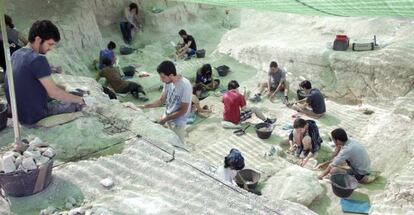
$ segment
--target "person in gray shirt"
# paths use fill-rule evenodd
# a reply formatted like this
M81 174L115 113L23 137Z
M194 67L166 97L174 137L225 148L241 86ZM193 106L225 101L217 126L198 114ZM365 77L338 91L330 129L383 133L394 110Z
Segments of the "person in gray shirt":
M159 73L160 79L164 84L163 90L160 98L152 103L139 106L142 108L153 108L163 106L161 105L166 104L166 109L164 115L158 122L162 125L167 124L168 127L175 132L182 142L185 143L185 135L186 137L185 126L191 109L192 95L192 87L190 81L181 75L177 74L175 66L172 61L164 61L157 67L157 72Z
M260 95L267 89L268 93L267 95L269 99L272 99L276 94L279 91L284 93L284 96L283 103L286 104L288 103L288 98L289 84L286 79L286 72L279 68L277 62L273 61L272 61L269 66L268 79L267 81L260 84L260 91L259 95Z
M370 160L367 152L365 148L359 143L354 140L348 139L347 134L343 128L338 128L331 132L332 139L336 146L341 148L339 152L333 159L333 160L325 170L320 174L318 178L321 179L329 173L346 172L351 175L352 175L361 183L371 183L373 178L369 177L370 173ZM351 169L346 170L340 167L345 161Z

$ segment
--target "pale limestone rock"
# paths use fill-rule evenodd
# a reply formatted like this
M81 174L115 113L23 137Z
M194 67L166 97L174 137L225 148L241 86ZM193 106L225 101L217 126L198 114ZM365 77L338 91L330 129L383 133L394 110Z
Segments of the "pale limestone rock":
M70 196L67 200L67 202L71 203L72 205L76 205L77 202L75 198L71 197Z
M40 138L36 137L31 141L30 140L29 145L33 147L35 147L48 146L47 144L43 142Z
M85 214L85 210L81 207L77 208L75 208L69 211L68 215L83 215Z
M109 188L113 186L114 184L113 180L110 178L106 178L102 180L101 179L100 184L106 188Z
M55 156L55 154L56 154L54 149L49 147L46 151L44 151L42 155L46 157L51 158Z
M33 158L29 157L25 158L24 158L22 162L22 165L21 165L23 169L28 170L32 170L37 169L37 166Z
M33 158L37 158L41 156L40 152L38 151L30 151L28 150L23 153L24 157L28 158L29 157Z
M16 169L16 165L15 167L14 161L15 159L13 154L11 153L6 153L3 157L1 161L2 163L2 168L5 173L9 173L15 171Z
M45 164L51 159L49 158L44 156L40 156L40 157L35 158L35 161L36 165L40 166Z
M314 200L321 195L323 191L322 187L319 183L317 177L315 173L307 169L294 165L279 172L275 175L268 179L265 186L262 191L263 195L264 196L272 200L281 199L299 203L308 206Z
M73 204L71 202L67 202L65 205L65 208L69 210L71 210L73 208Z
M22 162L24 158L24 157L20 155L21 156L18 156L15 160L15 166L17 167L22 164Z
M51 215L55 213L56 211L56 209L54 207L50 206L49 207L40 211L39 215Z

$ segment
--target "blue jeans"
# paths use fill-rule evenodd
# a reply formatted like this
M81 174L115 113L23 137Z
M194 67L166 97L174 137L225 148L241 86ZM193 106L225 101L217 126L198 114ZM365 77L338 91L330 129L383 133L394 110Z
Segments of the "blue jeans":
M120 26L121 32L123 36L123 39L128 43L130 43L132 40L132 30L133 26L130 22L126 22L122 21L121 23L120 21Z

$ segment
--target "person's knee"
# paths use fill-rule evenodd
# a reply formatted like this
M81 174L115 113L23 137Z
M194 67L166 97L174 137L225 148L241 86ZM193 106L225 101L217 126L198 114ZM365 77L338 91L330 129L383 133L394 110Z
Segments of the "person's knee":
M310 150L312 146L312 140L310 136L305 136L302 140L302 142L304 150Z

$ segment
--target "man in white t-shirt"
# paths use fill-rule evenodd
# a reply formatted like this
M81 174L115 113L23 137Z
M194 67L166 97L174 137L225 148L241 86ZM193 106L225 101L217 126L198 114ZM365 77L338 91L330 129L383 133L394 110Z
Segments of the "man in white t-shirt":
M152 103L141 106L143 108L150 108L159 107L166 103L166 108L165 112L163 116L158 122L162 125L167 124L168 127L175 132L182 142L185 143L185 138L186 134L185 130L185 126L187 122L187 119L191 110L192 94L192 87L190 81L181 75L177 74L175 66L171 61L164 61L158 66L157 71L160 75L160 79L164 84L163 90L160 98Z

